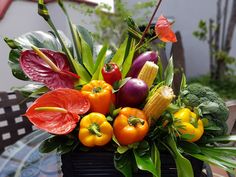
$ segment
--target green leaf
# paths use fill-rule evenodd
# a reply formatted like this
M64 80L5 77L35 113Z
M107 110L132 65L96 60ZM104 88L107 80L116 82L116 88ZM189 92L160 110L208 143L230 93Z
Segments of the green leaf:
M160 153L158 149L156 144L154 143L152 143L151 150L151 157L154 164L156 168L158 176L157 174L157 176L160 177L161 177L161 164Z
M219 105L217 103L208 101L206 101L202 103L196 108L199 108L200 109L202 114L212 114L210 113L215 112L215 110L219 109Z
M103 78L102 73L101 71L105 63L106 53L108 48L109 47L105 44L100 51L97 57L96 62L94 68L94 73L92 77L92 80L102 80Z
M73 55L72 55L70 50L67 48L66 44L63 40L63 39L57 30L57 29L51 20L51 18L50 18L48 10L43 0L38 0L38 9L39 15L43 17L46 21L53 31L55 35L58 39L61 45L63 50L67 56L68 61L70 64L71 68L78 76L79 74L75 68L76 67L75 64Z
M118 92L120 88L124 86L131 78L132 77L128 77L126 78L125 78L119 81L120 82L115 82L113 86L113 93L114 93Z
M182 72L182 77L180 87L180 93L187 87L187 83L185 74L183 73Z
M125 78L128 72L129 71L132 64L133 59L135 51L135 44L133 40L132 40L128 55L124 62L122 69L122 77Z
M236 160L233 160L231 156L229 157L225 156L225 154L220 152L221 151L214 151L209 148L201 148L201 150L203 154L208 156L221 162L221 164L222 164L228 167L229 168L235 168L236 166Z
M222 142L236 142L236 135L228 135L224 136L220 136L206 139L205 142L207 143Z
M152 160L151 155L151 153L145 153L145 155L141 155L136 149L133 149L133 151L137 165L137 167L141 170L149 171L151 173L155 176L159 176L158 175L155 164L154 163Z
M132 38L136 38L136 39L140 40L142 36L142 34L138 26L131 17L128 17L126 20L128 26L128 30L129 34Z
M76 26L73 24L67 11L62 0L58 0L58 3L61 8L66 16L67 17L67 21L68 21L72 37L74 43L75 49L79 63L82 64L81 53L81 42L77 32Z
M18 87L12 87L12 90L16 90L21 92L21 94L25 97L33 97L33 98L37 97L42 94L48 91L49 89L43 85L42 84L38 84L34 83L33 84L29 84L24 86Z
M206 155L198 154L191 154L192 157L193 155L193 157L203 161L207 163L209 163L217 166L233 174L236 173L231 169L230 169L221 163L221 161L217 160L214 158L210 157Z
M84 81L86 83L90 81L91 79L91 77L84 67L79 63L75 60L72 60L74 67L74 68L76 72L80 77L80 82Z
M9 58L8 63L12 70L12 72L13 76L17 78L17 79L24 80L29 80L29 79L24 73L19 63L20 51L16 49L12 49L14 50L11 50L9 54Z
M43 17L47 22L50 18L48 11L48 10L45 5L44 2L44 0L38 0L38 14Z
M163 81L163 67L162 62L160 58L159 56L157 64L159 68L158 70L157 79L157 83L159 83Z
M178 175L178 177L194 177L194 175L193 171L192 166L189 160L188 160L184 157L182 155L179 151L176 145L176 144L175 140L171 137L169 136L167 139L167 143L169 147L170 147L172 151L170 151L176 155L172 157L174 158L176 164Z
M172 85L174 74L173 58L172 56L169 60L169 61L164 73L165 83L165 85L170 86Z
M185 141L193 139L195 136L196 135L190 134L182 134L180 137L180 139Z
M131 155L129 151L126 151L128 152L122 154L116 153L115 152L114 159L114 164L115 168L119 171L126 177L132 177L132 162L133 160Z
M121 154L122 154L129 150L130 149L126 146L120 146L117 148L117 152Z
M45 140L41 143L39 147L39 151L42 153L47 153L51 152L57 148L61 145L61 137L59 136L51 136L51 137Z
M80 37L84 39L89 46L92 53L93 53L93 39L90 32L85 28L82 26L78 25L76 26L78 31L79 31Z
M183 152L187 152L192 154L193 152L193 154L197 153L201 153L201 149L200 148L197 144L185 141L182 141L178 143L180 147L185 151Z
M88 71L92 76L94 69L93 55L91 50L89 46L86 41L82 38L80 38L81 42L82 52L82 60L83 64Z
M111 60L111 62L117 63L116 64L119 66L120 70L124 61L126 49L128 42L128 38L126 38L126 40L122 43L120 47L116 52L115 54Z

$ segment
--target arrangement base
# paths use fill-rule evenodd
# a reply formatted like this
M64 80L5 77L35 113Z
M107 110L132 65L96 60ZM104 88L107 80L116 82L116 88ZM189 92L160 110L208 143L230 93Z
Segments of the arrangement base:
M65 154L61 156L63 177L124 177L121 173L115 169L113 161L113 153L108 151L100 150L95 150L87 152L76 151ZM161 154L162 170L162 177L177 177L177 173L174 160L170 154ZM191 162L194 170L194 177L200 177L202 170L203 162L196 159L189 157ZM139 171L132 176L136 177L152 177L152 175L143 171Z

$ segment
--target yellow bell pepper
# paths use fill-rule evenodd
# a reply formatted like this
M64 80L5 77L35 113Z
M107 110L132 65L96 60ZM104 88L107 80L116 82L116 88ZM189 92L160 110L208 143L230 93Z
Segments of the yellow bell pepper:
M174 114L174 119L178 121L175 121L175 125L178 126L178 130L182 135L187 134L193 135L195 136L191 139L187 140L189 142L194 142L200 139L204 132L204 128L202 120L193 112L190 109L186 108L182 108Z
M79 134L78 136L81 143L87 147L102 146L106 144L111 140L113 133L113 129L109 122L108 123L106 117L102 114L93 112L83 117L80 123Z

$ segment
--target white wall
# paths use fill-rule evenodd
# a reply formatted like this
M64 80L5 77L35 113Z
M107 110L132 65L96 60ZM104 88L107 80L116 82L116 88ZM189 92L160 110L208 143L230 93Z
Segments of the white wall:
M197 29L198 21L201 19L209 20L207 19L211 18L215 19L216 13L216 0L163 0L163 1L157 13L156 18L161 14L165 16L171 17L175 18L174 30L180 31L182 36L185 53L186 64L186 68L187 76L191 77L208 73L209 69L209 59L208 46L206 43L202 42L197 39L192 35L193 31ZM236 57L236 30L233 39L231 52L230 54ZM130 7L134 2L133 0L128 2ZM145 0L141 0L139 1L145 2ZM230 7L230 13L231 11L231 5Z
M202 19L215 18L216 0L207 1L205 0L164 0L158 12L157 17L161 14L174 17L176 21L173 29L181 31L184 45L186 61L187 75L189 77L207 73L209 68L208 53L208 48L207 44L200 42L192 36L192 32L196 29L199 20ZM12 86L20 86L26 84L16 79L11 75L11 70L7 63L8 58L8 54L10 50L3 40L3 36L7 36L13 38L29 31L38 30L48 31L49 29L45 21L37 15L37 4L35 3L23 1L15 1L10 7L5 16L0 22L0 91L9 91ZM64 31L68 34L69 30L65 19L56 3L48 4L48 6L50 13L56 26ZM89 18L84 17L75 10L70 8L69 12L74 22L79 23L82 21L86 21L85 27L89 28L91 31L95 30L89 22ZM231 51L232 55L236 56L236 33L233 40L233 47ZM130 6L137 2L136 0L128 0L128 6ZM146 0L139 0L144 1Z

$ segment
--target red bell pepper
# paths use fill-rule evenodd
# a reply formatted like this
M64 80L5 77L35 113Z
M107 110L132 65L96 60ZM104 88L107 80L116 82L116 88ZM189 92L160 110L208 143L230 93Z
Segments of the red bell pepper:
M118 66L117 65L117 64L110 62L112 63L109 63L105 64L103 68L102 69L102 74L105 82L106 82L111 85L112 85L117 81L121 80L122 76L121 72Z

